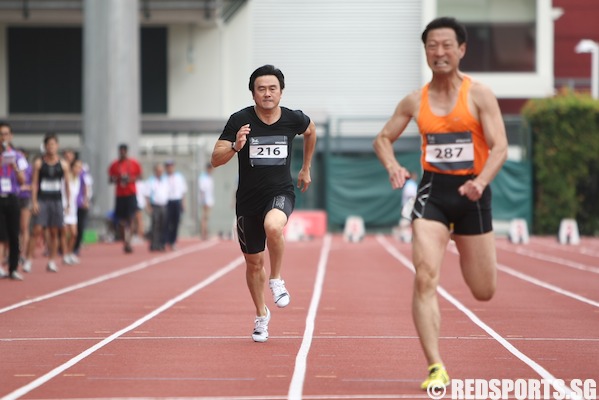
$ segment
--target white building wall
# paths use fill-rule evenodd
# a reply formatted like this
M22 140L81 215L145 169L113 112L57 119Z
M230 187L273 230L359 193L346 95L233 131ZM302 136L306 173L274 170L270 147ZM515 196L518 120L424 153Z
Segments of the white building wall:
M306 113L327 114L335 122L347 117L365 117L376 120L371 122L362 122L358 128L352 131L356 124L339 122L333 123L333 131L337 126L340 131L336 133L363 135L376 134L402 97L422 84L420 63L422 51L419 38L421 30L421 1L374 0L370 1L326 0L252 0L250 4L251 33L252 39L251 70L244 73L248 77L253 69L264 64L273 64L282 70L287 79L282 104L289 107L303 109Z
M172 24L168 26L168 116L172 118L226 118L232 113L252 103L251 95L247 87L249 76L252 70L251 55L252 43L249 7L246 3L228 23L212 28L203 28L186 24Z
M168 116L172 118L212 118L220 115L222 106L222 87L221 48L221 33L220 29L201 28L193 24L177 24L168 26Z
M251 94L248 88L249 76L253 70L252 57L253 46L252 35L252 25L253 21L250 9L253 1L251 1L240 9L235 15L223 28L223 40L222 59L223 79L222 83L223 87L223 112L221 116L225 118L234 112L253 103Z

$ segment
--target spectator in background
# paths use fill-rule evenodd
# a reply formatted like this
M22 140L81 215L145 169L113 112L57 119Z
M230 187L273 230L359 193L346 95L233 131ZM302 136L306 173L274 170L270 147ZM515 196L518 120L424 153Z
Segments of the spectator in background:
M412 170L409 177L406 181L402 189L401 215L399 223L399 227L400 239L405 242L412 242L411 215L418 190L418 172Z
M164 168L161 163L157 163L154 167L154 174L144 183L147 208L148 212L151 216L150 247L150 251L161 251L165 250L165 233L169 192L168 182L164 173Z
M28 163L27 167L24 170L24 182L20 185L18 197L19 198L20 216L20 240L21 262L24 262L26 250L29 245L31 225L31 186L33 170L32 165ZM19 150L25 159L28 160L28 152L23 148Z
M201 237L203 240L207 240L209 236L209 221L211 210L215 203L214 192L214 180L212 174L214 168L211 163L207 163L205 169L201 174L198 180L199 194L199 201L201 209Z
M58 136L54 133L47 133L44 138L44 154L34 162L32 184L32 210L34 217L33 235L30 241L27 257L24 264L24 270L30 271L32 261L33 249L37 238L41 238L45 230L47 234L49 256L47 267L48 272L59 272L55 261L58 245L58 233L64 225L64 213L69 213L69 204L64 211L62 198L63 182L70 182L70 168L67 162L60 158L58 151ZM64 185L64 191L66 198L70 198L70 190L69 185Z
M165 164L166 175L169 189L169 200L167 206L166 235L165 242L173 251L174 250L177 239L181 216L185 209L185 195L187 192L187 185L185 179L182 174L175 170L175 164L173 160L167 160Z
M76 228L77 232L72 250L74 251L72 253L77 259L79 254L87 219L88 212L91 200L93 180L89 171L89 167L81 161L81 167L79 175L78 173L79 187L75 202L76 210L76 217L77 223ZM63 157L72 167L74 162L81 159L73 149L69 148L63 151Z
M144 216L143 214L147 203L145 194L147 189L145 188L146 182L141 178L136 182L137 198L137 207L134 218L132 231L134 234L132 241L133 244L138 244L143 243L144 238L146 237L144 220Z
M87 165L81 161L81 171L79 175L80 183L80 190L77 199L77 235L73 249L73 254L78 257L79 255L85 229L86 229L89 210L93 193L93 179Z
M77 200L82 190L85 191L84 186L82 189L82 184L80 176L82 172L82 164L81 160L75 159L70 163L71 171L71 175L69 180L64 183L69 186L70 197L63 199L64 203L68 202L68 206L64 209L69 211L65 213L64 220L64 226L62 239L63 249L63 262L70 265L79 263L79 257L73 253L78 232L77 231L78 221Z
M115 207L115 216L118 221L118 228L122 233L124 244L124 253L131 253L133 250L131 246L133 220L138 209L137 200L137 190L136 183L142 174L142 169L137 160L128 156L128 146L125 144L120 144L118 149L119 153L119 158L110 165L108 172L109 178L109 182L115 184L115 192L116 196Z
M410 203L413 207L413 202L416 197L418 189L418 172L412 171L409 176L409 177L406 181L402 190L402 208L405 207L411 208ZM409 211L411 214L411 209Z
M27 166L26 161L21 153L16 151L11 145L12 137L12 132L8 123L0 123L0 233L0 241L7 244L8 252L8 274L0 266L0 277L8 276L11 280L23 280L22 276L18 273L19 253L20 209L17 195L18 195L20 185L24 182L24 175L23 171Z

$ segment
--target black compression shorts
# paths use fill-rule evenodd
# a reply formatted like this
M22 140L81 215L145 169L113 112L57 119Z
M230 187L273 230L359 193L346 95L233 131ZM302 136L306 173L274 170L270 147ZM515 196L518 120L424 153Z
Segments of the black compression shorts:
M480 199L474 202L459 194L458 188L468 180L473 179L473 176L458 176L425 171L418 187L418 192L412 213L412 219L421 218L441 222L449 228L453 223L453 233L460 235L473 235L486 233L492 231L491 191L490 186L486 187Z
M288 196L282 195L277 195L267 205L264 210L262 215L242 216L237 216L237 233L240 246L243 253L248 254L256 254L264 251L266 243L266 234L264 228L264 220L267 213L271 210L276 208L284 212L288 219L294 208L294 199Z

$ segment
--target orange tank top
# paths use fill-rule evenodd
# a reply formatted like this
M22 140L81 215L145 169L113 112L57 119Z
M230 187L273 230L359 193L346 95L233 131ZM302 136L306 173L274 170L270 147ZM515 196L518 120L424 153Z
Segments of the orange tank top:
M459 92L455 107L450 113L444 116L438 116L433 113L430 108L428 95L429 91L429 84L423 86L418 116L416 121L421 135L421 148L422 152L421 159L423 170L445 174L458 175L480 174L489 156L489 148L484 136L480 122L469 112L467 100L471 83L470 77L464 76Z

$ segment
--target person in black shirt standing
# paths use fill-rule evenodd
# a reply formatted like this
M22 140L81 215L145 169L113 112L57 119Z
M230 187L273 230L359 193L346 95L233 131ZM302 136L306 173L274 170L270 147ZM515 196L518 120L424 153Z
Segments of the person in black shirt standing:
M34 216L33 223L33 232L28 250L27 258L24 265L24 271L31 271L32 256L35 244L45 229L48 233L48 243L49 257L46 271L53 272L59 272L55 260L57 256L59 230L64 227L64 212L68 213L69 205L67 201L66 206L66 211L63 207L62 194L63 189L67 199L70 198L69 185L63 184L70 181L70 171L69 164L59 156L58 147L58 136L54 133L47 133L44 138L44 147L45 151L42 157L35 160L33 169L32 188L32 211Z
M304 193L311 184L310 167L316 143L316 129L314 123L301 111L288 109L279 105L285 85L283 72L271 65L264 65L254 71L250 77L249 86L255 105L243 109L231 115L213 150L211 164L215 167L225 164L237 154L239 163L239 180L236 198L237 229L240 246L246 262L246 278L249 290L256 309L255 325L252 337L255 342L265 342L268 338L268 327L270 312L264 301L264 286L266 279L264 264L265 243L269 248L270 271L269 283L275 304L280 308L289 305L290 296L281 277L281 269L284 250L283 230L294 207L295 195L290 169L293 139L298 135L304 135L303 164L298 176L297 186Z

